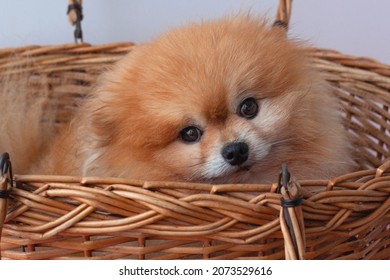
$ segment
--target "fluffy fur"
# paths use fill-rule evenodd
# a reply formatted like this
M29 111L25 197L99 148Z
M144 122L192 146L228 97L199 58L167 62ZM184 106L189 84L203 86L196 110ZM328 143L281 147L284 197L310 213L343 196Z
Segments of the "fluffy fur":
M151 42L139 46L100 78L97 87L82 106L74 121L52 141L51 149L39 164L20 167L19 173L115 176L146 180L167 180L218 183L260 183L277 181L281 163L287 163L292 174L299 178L327 178L351 171L350 157L345 132L340 122L337 104L330 95L328 87L308 64L299 44L286 38L283 29L270 27L263 21L244 16L237 16L175 29ZM247 158L243 163L232 165L221 154L228 143L246 143L249 150ZM239 113L242 101L250 97L257 102L258 112L254 118L243 118ZM182 128L195 127L203 133L198 141L186 142L181 137ZM18 154L19 147L4 146L0 148Z

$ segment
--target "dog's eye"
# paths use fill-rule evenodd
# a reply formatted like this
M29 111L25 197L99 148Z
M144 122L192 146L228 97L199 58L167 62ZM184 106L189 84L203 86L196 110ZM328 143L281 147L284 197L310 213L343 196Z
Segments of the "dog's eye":
M255 117L258 113L259 109L259 107L255 99L253 98L248 98L241 102L241 103L238 108L238 115L242 117L247 119L251 119Z
M198 128L194 126L190 126L185 128L180 131L180 136L183 141L187 143L191 143L198 142L203 134L203 132Z

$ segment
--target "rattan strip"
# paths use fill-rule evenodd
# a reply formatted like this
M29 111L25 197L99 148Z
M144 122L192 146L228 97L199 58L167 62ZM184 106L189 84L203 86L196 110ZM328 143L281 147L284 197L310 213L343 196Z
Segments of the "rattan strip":
M4 258L28 259L33 258L73 259L86 258L98 259L123 258L150 259L157 258L205 258L216 259L245 258L254 259L285 258L285 241L280 228L279 212L281 195L276 193L273 185L256 185L240 185L242 196L237 196L235 186L219 186L195 184L199 192L188 194L191 183L143 182L121 179L42 176L16 176L18 187L12 192L16 202L11 209L3 229L2 249ZM312 259L359 258L387 258L389 254L390 190L389 161L376 170L361 171L342 176L330 181L322 180L300 181L304 198L302 208L305 225L306 258ZM176 197L167 195L164 191L175 189ZM261 192L253 192L257 186Z

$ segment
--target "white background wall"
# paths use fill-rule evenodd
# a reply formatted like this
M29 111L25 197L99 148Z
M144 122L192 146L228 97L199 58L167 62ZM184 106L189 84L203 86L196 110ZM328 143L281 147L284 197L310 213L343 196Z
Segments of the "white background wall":
M82 23L85 41L94 44L125 41L144 42L165 31L170 27L178 25L191 21L199 21L203 19L217 18L227 13L251 8L252 12L269 15L273 20L279 0L102 0L84 0L84 9L85 17ZM293 5L293 11L290 35L307 40L317 47L331 48L352 55L372 57L390 65L390 0L294 0ZM37 44L37 45L60 44L73 42L73 29L67 21L66 12L68 0L0 0L0 48Z

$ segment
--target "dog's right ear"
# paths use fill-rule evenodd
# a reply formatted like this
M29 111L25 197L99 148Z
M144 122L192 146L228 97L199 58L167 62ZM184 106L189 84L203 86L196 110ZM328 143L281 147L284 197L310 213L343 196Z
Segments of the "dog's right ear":
M132 143L146 142L137 131L145 130L145 108L140 101L139 93L143 91L138 86L136 82L140 75L131 75L135 72L132 68L132 57L128 56L117 63L111 68L100 76L90 96L83 109L88 112L84 115L89 119L85 120L88 125L87 130L91 134L95 148L102 148L110 146L116 146L127 140L128 135L132 135Z

